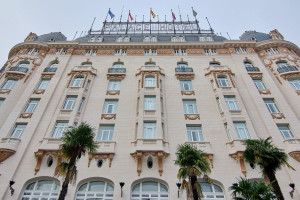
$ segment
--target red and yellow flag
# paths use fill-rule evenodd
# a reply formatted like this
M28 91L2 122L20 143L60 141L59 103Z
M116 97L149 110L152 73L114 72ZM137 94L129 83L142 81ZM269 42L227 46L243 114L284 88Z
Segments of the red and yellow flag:
M151 14L154 19L156 16L152 10L151 9Z

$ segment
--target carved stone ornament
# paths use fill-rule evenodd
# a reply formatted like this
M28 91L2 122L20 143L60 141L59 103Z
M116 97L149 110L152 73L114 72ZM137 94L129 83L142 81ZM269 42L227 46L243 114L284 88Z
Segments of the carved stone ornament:
M236 152L236 153L229 155L240 164L240 167L242 172L245 177L247 176L247 172L246 170L245 163L243 155L243 152Z
M0 149L0 163L1 163L10 157L15 153L15 151L7 149Z
M19 72L15 71L7 71L5 75L6 79L8 77L12 78L16 78L16 79L20 80L25 77L25 75L26 73Z
M60 164L62 160L62 156L60 152L57 151L59 150L43 150L39 149L38 151L34 153L37 161L36 166L34 170L34 175L36 175L40 169L42 162L43 157L45 156L52 155L53 157L57 157L57 164L56 166L60 165Z
M181 94L184 95L195 95L195 93L196 92L192 91L184 90L186 91L181 91Z
M25 118L23 119L30 118L31 118L33 114L34 113L21 113L19 117L20 118Z
M300 151L292 151L294 152L290 152L289 155L297 161L300 162Z
M24 42L29 42L34 41L34 40L37 36L37 34L30 32L26 38L25 38Z
M100 50L98 51L100 55L112 55L110 56L114 55L115 51L114 49L106 49L104 50Z
M176 78L179 79L192 79L193 81L194 77L194 73L190 74L175 74Z
M212 169L213 167L214 169L213 160L213 154L207 154L206 156L210 163Z
M217 49L218 54L221 55L229 55L230 53L228 49Z
M273 119L285 119L285 117L283 113L273 113L271 114Z
M0 89L0 94L8 94L12 91L11 90L7 89Z
M111 120L112 119L116 119L116 114L102 114L101 117L101 119Z
M249 76L252 78L262 78L263 77L263 73L249 73Z
M266 89L267 90L258 90L260 94L271 94L270 90Z
M174 50L172 49L157 49L157 55L162 56L170 56L174 55Z
M195 55L204 55L204 49L188 49L186 50L188 55L190 56Z
M188 120L196 120L196 119L200 120L200 115L198 114L185 114L185 119Z
M133 153L131 153L131 155L132 157L137 160L137 172L139 177L142 170L142 157L145 156L149 156L149 155L153 156L157 156L158 158L158 171L160 175L161 176L162 176L163 170L163 159L165 159L169 154L165 152L161 151L137 151Z
M127 55L134 56L144 55L144 50L142 49L128 49L127 51Z
M106 95L120 95L120 90L108 90L106 93Z
M88 162L88 167L90 167L91 160L94 158L96 160L100 159L105 160L107 160L108 158L109 162L109 167L111 167L111 164L115 154L113 153L89 153Z
M35 90L34 89L33 94L44 94L45 90Z
M298 71L290 71L292 72L283 73L285 74L280 74L280 76L286 80L289 79L296 78L300 78L300 72Z
M125 78L126 74L107 74L107 78L108 80L111 79L119 79L123 80Z

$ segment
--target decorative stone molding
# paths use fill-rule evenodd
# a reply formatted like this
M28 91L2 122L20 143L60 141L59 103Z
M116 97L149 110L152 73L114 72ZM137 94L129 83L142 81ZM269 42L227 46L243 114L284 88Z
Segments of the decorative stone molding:
M194 91L190 91L184 90L186 91L181 91L181 95L195 95L195 92Z
M285 119L285 117L283 113L271 113L273 119Z
M198 114L185 114L185 119L188 120L196 120L196 119L200 120L200 115Z
M11 90L7 89L0 89L0 94L8 94L12 91Z
M123 80L125 78L126 74L107 74L107 78L108 80L111 79L119 79Z
M85 50L79 49L75 49L77 50L74 50L72 55L84 55L85 54ZM53 53L54 53L54 52L53 51Z
M218 54L221 55L229 55L230 53L228 49L217 49Z
M101 117L101 119L111 120L112 119L116 119L116 114L102 114Z
M72 70L68 75L69 77L70 75L70 77L67 84L67 87L68 89L72 81L75 76L83 76L84 78L84 79L83 83L81 87L84 88L86 83L87 78L89 75L96 76L97 70L91 66L75 66Z
M15 71L6 71L5 78L10 77L11 78L15 78L19 80L20 80L25 77L26 73Z
M266 89L267 90L258 90L260 94L271 94L270 90Z
M152 67L146 66L148 67L144 66L142 66L138 69L138 73L137 71L136 76L142 75L140 76L142 77L141 84L141 88L144 88L144 84L145 76L150 75L154 76L156 80L156 87L159 88L159 78L160 76L158 75L165 76L164 71L163 73L163 69L158 66L150 66ZM152 62L152 59L149 59L150 62Z
M193 81L194 77L194 73L190 74L182 74L176 73L175 75L177 79L192 79Z
M158 158L158 171L160 175L161 176L162 176L163 170L163 158L164 160L167 156L168 158L169 153L167 153L163 151L137 151L133 153L131 153L131 155L132 157L137 160L137 172L139 177L142 170L142 157L145 156L149 156L149 155L153 156L157 156Z
M106 93L106 95L120 95L120 90L108 90Z
M89 153L88 156L89 156L88 161L88 167L90 167L91 160L94 158L96 160L100 159L105 160L107 160L108 158L109 162L109 167L111 167L111 164L115 154L113 153Z
M228 77L231 82L232 85L235 89L235 84L232 77L233 76L235 75L231 70L229 67L225 66L210 66L205 70L209 71L204 75L207 76L208 76L212 74L213 77L216 84L219 89L220 87L219 83L217 79L217 75L224 75Z
M25 38L24 42L29 42L34 41L35 38L37 38L37 34L30 32L26 38Z
M115 51L116 50L110 49L106 49L104 50L100 50L98 51L100 55L114 55Z
M186 49L187 53L189 56L198 55L204 55L204 49Z
M31 118L33 114L34 113L21 113L19 117L20 118L25 118L23 119L30 118Z
M229 155L240 164L240 167L242 172L245 177L247 176L247 172L246 170L245 163L243 155L243 152L236 152L236 153Z
M15 151L7 149L0 149L0 163L1 163L10 157L14 154L15 154Z
M127 49L127 55L132 56L137 56L144 55L144 50L142 49Z
M281 77L286 80L289 79L296 78L300 78L300 72L298 71L292 71L288 72L280 74Z
M300 151L292 151L294 152L289 152L288 154L297 161L300 162Z
M34 153L37 161L36 166L34 170L34 175L36 175L40 169L42 162L43 157L45 156L52 155L53 157L57 157L57 164L56 166L60 165L61 161L62 161L62 157L61 153L57 150L43 150L39 149L38 151Z
M45 90L35 90L34 89L33 94L44 94Z
M172 49L157 49L157 55L160 56L170 56L174 55L174 50Z

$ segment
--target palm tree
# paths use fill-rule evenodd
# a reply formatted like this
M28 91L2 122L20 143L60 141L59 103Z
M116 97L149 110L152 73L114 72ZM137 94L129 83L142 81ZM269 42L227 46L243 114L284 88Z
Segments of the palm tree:
M269 185L265 185L263 181L262 180L256 181L249 181L248 179L244 178L241 177L238 181L238 183L235 183L228 189L233 191L232 196L234 200L266 200L275 199L276 196L274 194L270 186Z
M200 184L198 183L197 178L203 174L207 174L211 171L210 166L205 153L195 147L188 144L182 144L184 145L179 145L177 148L175 164L180 166L177 176L181 181L182 179L182 189L186 189L187 194L187 198L190 200L199 200L203 196ZM185 180L188 179L188 181Z
M62 143L59 148L59 150L62 154L65 161L56 167L54 174L56 176L63 176L65 177L60 194L58 200L64 200L68 190L69 183L76 183L77 172L76 163L81 157L81 155L85 155L86 152L91 153L96 152L97 145L94 140L94 136L95 136L93 128L89 124L85 123L81 123L77 128L71 128L64 133L62 139Z
M288 161L288 157L287 155L283 150L278 148L271 144L271 137L266 138L268 139L262 140L264 139L254 140L247 140L245 141L246 145L246 149L244 153L244 157L246 161L246 162L250 163L251 166L255 167L255 165L258 165L261 169L264 176L268 178L273 189L279 200L284 200L283 194L282 193L275 175L276 171L280 170L283 165L285 165L294 170L294 168L288 164L287 159Z

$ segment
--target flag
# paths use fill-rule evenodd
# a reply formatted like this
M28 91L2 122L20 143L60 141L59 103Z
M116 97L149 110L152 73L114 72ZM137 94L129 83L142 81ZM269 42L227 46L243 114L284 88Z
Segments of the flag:
M115 15L109 10L108 14L110 15L111 19L115 17Z
M197 13L198 12L194 11L193 7L192 9L194 17L196 17Z
M129 16L131 21L133 21L133 18L130 12L129 11Z
M176 19L175 14L172 12L173 21L177 20Z
M154 19L156 16L152 10L151 9L151 14Z

